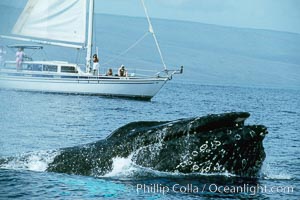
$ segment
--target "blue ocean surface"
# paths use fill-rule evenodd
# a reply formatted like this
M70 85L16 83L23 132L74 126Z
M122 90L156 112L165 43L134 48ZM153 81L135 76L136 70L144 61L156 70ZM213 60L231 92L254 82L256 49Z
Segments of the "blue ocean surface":
M148 102L114 98L108 98L92 96L50 94L0 90L1 102L0 106L1 114L0 122L1 126L0 158L14 157L13 161L1 167L0 172L0 198L37 199L100 199L105 197L115 199L183 199L248 198L269 199L299 199L300 194L299 189L300 183L299 134L300 126L298 122L300 118L299 101L300 91L291 89L269 89L245 87L215 86L179 82L174 80L168 83L152 101ZM196 174L192 175L174 174L168 174L137 167L124 158L115 158L113 171L103 177L89 177L45 172L47 165L58 152L59 148L70 147L96 141L104 138L117 128L130 122L135 121L171 120L188 117L200 116L212 113L232 112L230 111L246 111L252 113L246 124L263 124L267 126L269 133L264 141L266 156L260 176L256 179L241 178L231 174ZM217 188L231 187L231 192L217 191ZM243 191L233 192L238 187L244 187ZM262 188L256 190L257 185Z

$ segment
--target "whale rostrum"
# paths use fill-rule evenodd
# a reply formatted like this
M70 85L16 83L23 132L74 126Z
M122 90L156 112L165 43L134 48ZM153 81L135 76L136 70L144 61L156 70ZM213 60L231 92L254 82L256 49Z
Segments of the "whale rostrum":
M62 149L60 154L55 157L52 163L49 164L47 171L93 176L101 176L110 172L113 168L113 158L119 157L127 158L131 155L131 161L136 165L163 172L180 173L220 173L227 172L240 176L253 177L257 176L265 158L265 154L262 141L267 133L267 128L262 125L244 125L244 121L251 115L246 112L232 112L234 113L213 114L202 117L174 120L176 121L147 121L133 122L121 127L113 132L105 139L90 144Z

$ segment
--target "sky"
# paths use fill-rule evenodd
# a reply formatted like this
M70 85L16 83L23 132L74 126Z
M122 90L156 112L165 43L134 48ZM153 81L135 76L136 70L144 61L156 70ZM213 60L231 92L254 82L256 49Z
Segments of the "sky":
M182 20L229 26L276 30L283 31L300 33L300 0L145 0L146 5L150 16L158 18ZM97 5L96 12L105 13L111 13L115 14L128 15L128 10L131 15L144 16L142 5L138 0L96 0L102 2L101 5Z
M144 0L149 12L150 17L155 18L171 19L197 22L227 26L273 30L300 33L300 0ZM133 16L145 16L140 0L95 0L96 4L95 9L97 13L124 15ZM23 7L27 0L1 0L0 5L13 5Z

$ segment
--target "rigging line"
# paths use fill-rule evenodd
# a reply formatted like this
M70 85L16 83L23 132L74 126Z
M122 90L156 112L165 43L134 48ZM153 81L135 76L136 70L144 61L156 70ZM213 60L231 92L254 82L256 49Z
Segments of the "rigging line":
M38 53L38 49L35 49L30 56L31 57L35 56L34 55Z
M144 0L141 0L144 10L144 11L146 15L149 26L149 32L152 33L155 43L161 59L161 61L163 65L165 70L167 70L167 67L164 60L159 44L153 29L152 24L150 20L150 17L149 17L147 9L145 5Z
M49 61L48 56L44 49L42 49L42 55L43 53L45 58L47 61L48 59Z
M141 42L149 33L150 32L146 32L145 34L134 43L124 51L114 57L106 62L102 64L104 66L119 58L121 56L125 54Z

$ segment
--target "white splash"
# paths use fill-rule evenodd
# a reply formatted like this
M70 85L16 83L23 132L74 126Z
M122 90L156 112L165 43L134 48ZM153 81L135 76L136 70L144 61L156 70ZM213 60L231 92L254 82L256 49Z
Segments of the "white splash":
M281 180L289 180L293 179L293 177L285 171L284 172L275 167L272 167L271 164L267 163L264 163L263 168L262 166L261 172L263 176L264 179L268 179Z
M35 171L45 171L47 168L49 163L51 163L55 157L56 156L57 156L59 152L57 151L40 151L36 152L33 152L22 154L16 157L12 158L8 158L9 161L5 164L1 165L1 168L12 169L30 170Z
M113 158L113 167L112 171L105 175L105 177L125 177L123 176L128 177L133 172L135 168L132 162L132 158L133 154L132 154L127 157L128 158L121 157L117 157Z

